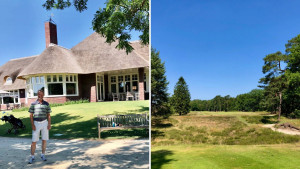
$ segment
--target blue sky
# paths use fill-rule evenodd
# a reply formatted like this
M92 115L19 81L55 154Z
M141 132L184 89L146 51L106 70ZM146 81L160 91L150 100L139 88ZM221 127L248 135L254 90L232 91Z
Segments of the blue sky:
M173 93L174 87L180 76L183 76L188 83L192 99L212 99L215 95L220 95L224 96L228 94L232 96L248 92L257 87L259 79L264 76L262 75L263 58L268 54L278 51L284 52L285 46L288 40L300 34L300 1L286 0L247 0L243 1L239 0L188 0L190 1L168 0L160 1L156 0L152 0L152 46L158 50L162 59L165 63L167 72L167 77L170 82L169 88L169 92Z
M96 11L101 7L105 7L104 0L88 0L88 10L81 13L77 12L73 6L64 10L55 10L47 11L41 6L46 0L1 0L0 21L1 21L0 26L0 66L4 64L11 59L18 58L40 54L45 48L45 37L44 22L50 18L52 12L54 15L53 19L57 25L58 37L58 44L67 48L71 48L93 33L92 26L92 20ZM133 32L132 40L138 40L138 32Z

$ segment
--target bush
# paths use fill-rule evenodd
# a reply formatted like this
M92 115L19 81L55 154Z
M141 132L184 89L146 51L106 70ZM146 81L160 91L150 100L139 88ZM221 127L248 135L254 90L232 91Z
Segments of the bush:
M51 108L52 107L56 107L65 105L78 104L85 103L89 103L89 100L87 99L82 99L78 100L70 100L64 103L55 103L49 104ZM29 107L23 107L18 109L14 109L11 111L15 112L28 111Z
M289 114L289 118L296 119L300 118L300 110L298 110L296 109L295 111Z
M30 109L27 107L23 107L18 109L14 109L11 111L15 112L28 111Z

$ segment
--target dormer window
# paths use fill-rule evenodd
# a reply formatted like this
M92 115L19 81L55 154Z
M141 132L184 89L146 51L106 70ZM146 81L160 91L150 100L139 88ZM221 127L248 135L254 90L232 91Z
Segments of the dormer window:
M11 85L12 83L12 78L11 77L7 77L5 80L5 84L3 85Z

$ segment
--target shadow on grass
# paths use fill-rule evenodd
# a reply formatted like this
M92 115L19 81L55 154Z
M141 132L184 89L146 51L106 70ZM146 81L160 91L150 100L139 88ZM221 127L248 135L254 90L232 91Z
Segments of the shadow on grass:
M31 124L29 116L29 112L28 115L28 117L24 118L20 118L25 126L26 126L26 129L24 130L19 130L19 133L15 135L16 134L8 134L6 133L9 128L11 128L11 125L8 123L4 123L3 121L2 125L0 122L0 136L11 137L31 137L32 131ZM76 120L82 117L78 116L71 116L68 114L64 112L63 113L59 113L55 115L51 116L51 121L52 125L54 124L61 123L68 120ZM60 127L55 127L53 125L51 130L50 131L50 137L51 135L51 131L53 131L52 129L60 128L59 129L63 130L64 129L59 126Z
M141 108L137 110L141 112L145 112L149 111L149 107L143 106L140 106Z
M111 138L126 138L130 137L141 138L148 138L149 136L149 129L139 128L141 129L132 129L116 130L112 130L102 131L101 133L101 137L102 139Z
M115 111L114 110L113 115L117 115L132 114L145 114L145 113L149 114L149 107L145 106L141 106L139 107L141 108L137 109L122 111Z
M261 120L262 123L267 124L274 124L278 123L277 116L263 116L263 118Z
M152 127L157 128L165 128L172 127L173 125L172 123L168 122L169 123L163 122L166 120L162 118L153 118L152 117L151 122Z
M257 124L274 124L278 123L277 116L271 116L266 115L262 116L242 116L242 118L244 118L248 123Z
M172 151L168 150L158 150L156 151L152 151L151 154L151 168L160 169L161 169L164 164L167 164L173 161L177 161L176 160L168 158L168 156L170 156L174 154Z
M89 139L98 138L97 117L84 121L79 121L77 120L83 117L79 116L73 116L65 112L59 113L51 116L52 127L49 133L50 138L61 139L67 139L82 138ZM31 128L30 117L22 118L21 119L26 126L26 130L20 130L17 135L11 134L6 134L7 130L11 127L9 123L0 123L0 136L11 137L25 137L30 138L32 135L32 130ZM135 137L142 138L148 138L149 134L149 130L145 131L146 130L132 130L122 130L110 132L103 132L103 138L115 137L119 136L121 138ZM74 123L63 124L65 121L74 121ZM59 136L55 134L61 134Z
M164 137L165 136L164 132L157 130L151 130L151 139L154 139L160 137Z

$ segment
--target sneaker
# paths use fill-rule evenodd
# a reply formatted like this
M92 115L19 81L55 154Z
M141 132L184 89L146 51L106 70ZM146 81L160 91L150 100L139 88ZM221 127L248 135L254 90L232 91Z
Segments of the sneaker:
M34 158L32 157L30 157L28 163L28 164L32 164L34 160Z
M46 157L44 156L46 155L41 155L41 159L44 161L47 161Z

